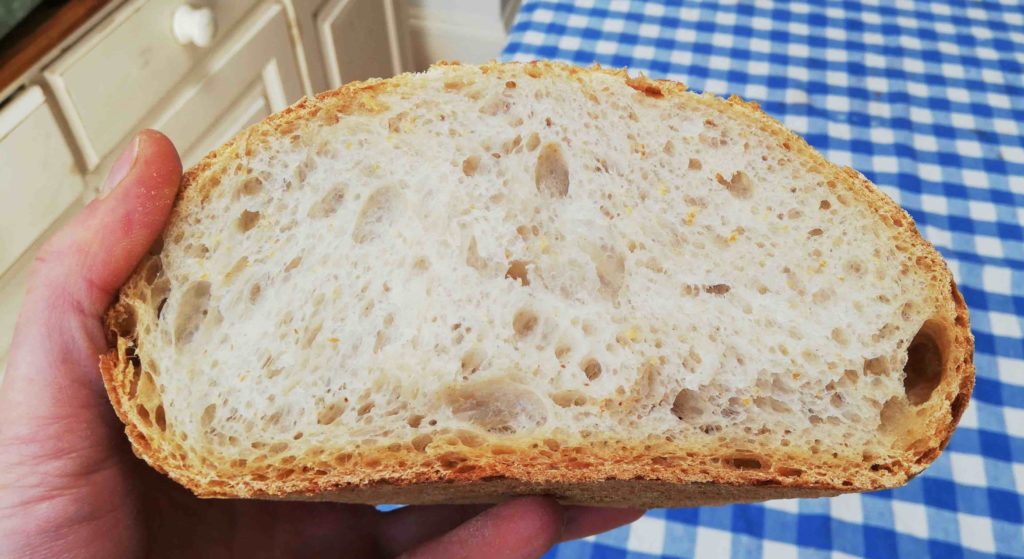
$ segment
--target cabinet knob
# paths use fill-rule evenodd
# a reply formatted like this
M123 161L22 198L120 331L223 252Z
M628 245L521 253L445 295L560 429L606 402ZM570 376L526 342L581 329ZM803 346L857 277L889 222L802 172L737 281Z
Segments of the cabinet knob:
M194 7L184 3L176 9L173 15L172 26L173 33L178 42L184 45L192 44L200 48L208 46L212 41L216 28L215 13L208 7Z

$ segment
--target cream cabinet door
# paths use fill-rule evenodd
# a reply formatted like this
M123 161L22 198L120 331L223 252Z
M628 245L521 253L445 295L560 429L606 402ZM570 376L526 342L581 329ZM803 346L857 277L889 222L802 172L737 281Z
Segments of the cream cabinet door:
M338 87L350 81L377 77L384 78L406 71L409 67L406 46L404 0L292 0L313 88L317 91Z
M55 116L53 109L39 87L33 87L22 93L0 111L0 273L6 271L49 225L80 196L84 186L76 161Z

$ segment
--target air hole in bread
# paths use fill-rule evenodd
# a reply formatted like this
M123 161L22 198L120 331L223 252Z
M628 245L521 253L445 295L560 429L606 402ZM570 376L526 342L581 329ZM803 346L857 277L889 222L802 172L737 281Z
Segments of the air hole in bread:
M831 339L841 346L845 347L849 344L850 340L845 330L838 328L834 328L830 334Z
M522 338L530 335L536 328L538 321L536 313L528 309L521 309L513 316L513 329L517 337Z
M737 171L733 173L729 179L725 179L721 174L716 174L716 181L721 185L732 195L737 198L744 199L751 197L753 193L754 187L753 182L745 172L741 171Z
M860 259L852 258L844 262L843 269L846 274L854 278L859 278L863 277L866 271L866 267Z
M207 281L199 281L191 284L184 292L178 302L176 318L174 324L174 339L177 344L188 344L191 340L207 315L211 289L211 284Z
M480 435L468 430L461 429L456 431L456 436L459 442L463 445L470 448L475 448L483 445L485 441Z
M314 219L323 219L335 214L345 200L347 188L342 184L337 184L332 187L317 201L311 206L307 212L308 217Z
M606 246L599 250L589 251L589 255L594 265L600 286L599 290L602 295L613 299L617 297L623 285L625 276L625 259L622 253L611 247Z
M763 458L756 456L743 455L739 456L726 457L723 461L724 464L735 469L744 470L760 470L766 468L766 462Z
M710 423L708 424L704 424L700 426L700 431L707 435L712 435L721 432L723 428L720 424Z
M531 285L528 272L529 261L521 260L514 260L510 262L504 278L512 279L519 282L523 287Z
M581 392L572 390L564 390L553 393L551 396L553 402L560 407L567 408L575 406L581 406L587 403L587 396Z
M145 266L143 274L143 280L146 285L152 286L157 279L162 273L162 260L158 255L149 259Z
M504 94L500 94L493 97L480 106L479 113L491 116L508 113L512 105L511 101L506 98Z
M354 241L359 244L369 242L379 238L386 233L393 227L398 216L401 200L401 194L393 187L384 187L375 191L368 197L357 218L352 235Z
M934 320L928 320L921 328L911 342L907 352L907 360L904 370L904 389L907 397L912 405L919 405L929 400L934 390L941 382L944 369L944 360L940 338L945 336L945 329L942 323Z
M477 155L473 155L464 159L462 163L462 170L464 175L468 177L474 176L477 172L480 166L481 158Z
M541 193L553 197L564 197L568 194L570 182L569 170L560 146L555 143L548 143L542 147L537 160L535 171L535 182L537 190Z
M429 445L433 442L433 437L428 434L422 434L417 436L412 439L411 444L414 450L418 452L424 452Z
M487 268L487 262L482 257L479 252L477 241L475 237L471 237L467 250L466 257L466 264L477 271L484 272Z
M698 391L689 389L682 389L675 397L671 409L671 413L680 420L687 422L694 422L702 418L706 410L707 403L702 395Z
M329 425L334 423L344 412L347 406L346 400L337 400L326 405L317 413L317 423L320 425Z
M592 381L598 378L602 372L602 367L599 361L593 358L587 358L580 365L580 367L588 379Z
M486 357L486 353L482 349L474 347L463 354L460 364L462 373L465 376L470 376L478 371Z
M562 360L572 351L572 347L564 343L559 343L555 348L554 352L556 359Z
M723 295L727 293L731 290L731 286L727 284L711 284L703 287L703 291L708 294L717 295Z
M110 320L112 329L120 338L134 338L136 333L137 323L137 318L135 309L131 305L123 304L117 304L110 313Z
M786 466L778 466L773 470L780 475L786 477L797 477L803 474L803 470L799 468L792 467Z
M366 402L360 406L357 410L357 416L361 417L365 416L371 412L375 406L375 402Z
M241 256L224 275L224 282L229 283L249 266L250 262L247 256Z
M285 273L290 272L295 269L301 264L302 260L302 256L297 256L292 258L285 267L284 270Z
M812 295L812 302L816 305L821 305L826 303L833 297L834 291L830 288L822 288L815 291Z
M863 370L866 375L885 376L890 372L890 367L888 359L882 355L865 360Z
M135 408L136 414L141 422L147 427L151 426L150 412L142 403L137 404Z
M203 430L208 429L211 425L215 417L217 409L217 404L210 404L205 407L200 419L200 425Z
M547 414L544 404L536 393L522 385L507 381L482 381L457 387L447 391L444 398L445 403L456 418L488 432L496 434L511 434L531 430L546 422Z
M525 144L526 149L531 152L535 150L540 144L540 140L538 132L532 132L528 137Z
M455 452L447 452L438 457L438 465L444 469L454 469L467 460L469 459L462 454Z
M167 426L166 421L165 411L162 404L158 404L155 410L154 415L154 422L157 427L161 431L166 431Z
M245 196L252 196L260 193L263 188L263 182L258 176L250 176L243 180L238 189L238 194Z
M259 221L261 216L260 212L256 211L243 210L236 221L236 228L241 232L247 232L254 228Z

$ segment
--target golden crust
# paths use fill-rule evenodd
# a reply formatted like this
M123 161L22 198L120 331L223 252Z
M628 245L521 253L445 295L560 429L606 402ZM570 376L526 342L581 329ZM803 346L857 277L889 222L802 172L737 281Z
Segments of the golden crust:
M525 64L487 64L476 68L444 63L444 72L479 72L523 79L540 77L584 81L595 73L622 79L640 96L663 102L695 101L735 119L744 120L778 140L778 146L828 178L829 189L851 196L880 216L895 243L930 279L931 319L940 335L935 337L946 368L930 399L894 419L914 424L899 434L900 459L884 463L853 463L782 449L751 460L720 448L682 448L668 441L576 441L572 444L522 440L473 447L432 445L422 452L398 449L365 449L357 455L305 456L294 463L263 466L258 469L235 463L224 464L189 455L168 433L161 416L153 417L137 404L141 367L133 332L124 326L145 262L127 284L106 318L114 350L100 359L100 366L107 391L137 455L202 497L255 497L363 502L450 503L495 501L512 494L551 494L563 502L631 506L692 506L795 497L814 497L900 486L930 464L946 445L967 404L974 384L973 345L966 306L940 254L919 234L910 216L855 170L829 164L802 139L747 101L689 94L681 83L628 76L624 70L583 69L557 63L537 62ZM409 86L412 77L404 74L390 80L354 83L300 102L246 130L186 172L171 223L205 200L218 185L221 171L268 138L301 134L301 127L335 123L342 115L378 113L387 109L379 94Z

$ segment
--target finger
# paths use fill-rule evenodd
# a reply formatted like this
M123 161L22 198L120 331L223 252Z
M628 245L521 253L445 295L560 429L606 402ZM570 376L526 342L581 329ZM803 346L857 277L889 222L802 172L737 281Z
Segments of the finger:
M4 382L0 390L0 409L25 419L26 414L60 421L62 409L73 414L76 407L95 404L95 399L103 397L102 384L96 370L97 354L106 349L101 317L117 289L126 279L164 226L173 203L181 176L181 164L173 145L161 133L146 130L133 141L134 157L121 157L117 163L123 176L106 196L93 201L67 226L44 244L33 264L24 301L20 310Z
M87 313L99 318L106 309L113 295L129 276L163 228L169 215L181 178L181 163L173 144L162 134L153 130L144 130L138 134L116 163L109 180L111 191L89 204L74 223L57 234L43 250L36 270L41 279L57 280L73 290L72 294Z
M452 530L466 521L488 509L492 505L432 505L430 506L409 506L386 513L380 519L377 535L382 554L387 557L398 555L420 544Z
M641 509L598 507L570 506L565 508L565 527L562 537L562 541L577 539L604 532L632 522L643 516L645 510Z
M490 559L534 559L540 557L561 539L563 520L562 508L552 499L544 497L522 497L500 504L467 521L455 529L416 548L403 557L418 559L465 559L483 557Z

